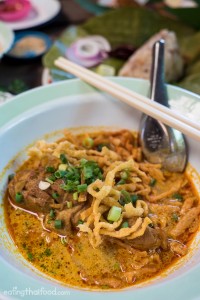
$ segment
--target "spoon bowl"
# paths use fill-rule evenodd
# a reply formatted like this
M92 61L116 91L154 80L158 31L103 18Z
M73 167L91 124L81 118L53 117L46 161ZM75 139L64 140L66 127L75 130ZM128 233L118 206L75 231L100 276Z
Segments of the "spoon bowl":
M188 149L187 145L186 140L183 134L175 129L170 127L151 117L143 115L141 119L140 126L140 137L142 148L143 153L148 161L152 163L157 163L162 164L165 169L172 172L183 172L187 163L188 159ZM159 103L165 106L169 107L168 100L167 90L165 85L164 76L164 48L165 44L164 40L159 40L154 44L153 51L153 55L151 75L150 95L150 99Z

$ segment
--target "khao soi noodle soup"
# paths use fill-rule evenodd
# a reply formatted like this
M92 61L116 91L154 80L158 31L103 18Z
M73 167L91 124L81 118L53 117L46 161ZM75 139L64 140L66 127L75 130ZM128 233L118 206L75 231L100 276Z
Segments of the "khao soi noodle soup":
M68 131L64 132L64 137L56 142L48 143L42 140L37 142L29 151L29 158L10 179L5 199L5 213L9 231L19 250L34 266L55 279L72 286L94 289L118 289L130 286L149 279L162 272L176 261L188 252L190 242L198 228L200 209L198 196L193 187L192 180L186 173L171 173L163 169L160 164L151 164L144 160L138 141L138 135L127 130L118 131L104 131L93 133L74 135Z

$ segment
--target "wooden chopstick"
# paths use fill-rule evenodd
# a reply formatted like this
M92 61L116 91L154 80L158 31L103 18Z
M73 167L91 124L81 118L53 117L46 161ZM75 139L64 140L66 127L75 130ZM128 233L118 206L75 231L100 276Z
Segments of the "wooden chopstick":
M136 99L137 99L142 102L146 105L149 105L158 109L158 105L159 107L159 111L167 114L171 116L177 120L179 120L199 130L200 130L200 124L189 119L183 115L176 112L164 106L153 101L149 101L150 99L137 93L126 88L111 81L107 81L109 80L97 74L74 63L62 57L59 57L55 62L55 66L58 62L59 66L58 64L57 66L62 69L62 67L60 63L64 64L67 63L67 67L71 66L74 70L76 67L77 71L78 71L82 72L78 75L80 76L76 75L78 77L89 83L89 81L84 77L87 75L97 79L98 81L100 77L101 82L104 82L107 86L108 82L110 87L111 86L115 89L116 87L119 91L120 90L126 94L128 94ZM76 70L75 69L73 73L73 71L70 72L75 75ZM81 78L82 75L85 79ZM125 102L127 101L123 100L121 101ZM84 72L84 74L81 73Z
M76 76L84 81L101 90L109 94L133 107L150 116L162 122L167 125L172 127L195 139L200 140L200 124L197 123L190 120L184 116L179 114L176 112L153 101L148 98L130 90L118 84L113 82L108 79L97 74L66 59L62 57L60 57L55 61L55 65L61 69L70 73Z

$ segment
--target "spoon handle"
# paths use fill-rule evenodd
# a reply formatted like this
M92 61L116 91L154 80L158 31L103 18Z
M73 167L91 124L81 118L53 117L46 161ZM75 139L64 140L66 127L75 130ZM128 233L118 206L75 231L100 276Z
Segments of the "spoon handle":
M167 89L165 84L164 71L164 55L165 41L161 39L154 44L153 49L151 74L150 83L150 96L151 100L155 101L165 106L169 107L168 100Z

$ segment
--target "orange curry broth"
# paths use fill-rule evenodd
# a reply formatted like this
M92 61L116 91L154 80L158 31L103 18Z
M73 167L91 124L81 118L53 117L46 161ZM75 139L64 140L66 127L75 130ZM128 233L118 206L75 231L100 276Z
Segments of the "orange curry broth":
M32 264L39 270L62 283L79 288L99 289L122 288L128 287L136 283L140 283L163 273L176 262L179 257L170 250L162 251L159 249L148 251L148 258L154 254L158 254L162 262L158 270L149 274L145 270L145 266L143 272L131 280L128 279L128 271L132 270L130 265L140 263L134 260L134 254L125 249L111 243L102 243L98 248L94 248L90 245L87 234L75 231L71 237L62 238L54 232L48 232L43 229L40 221L37 217L22 210L14 208L10 203L8 199L8 193L6 193L4 199L6 225L10 234L20 253ZM192 241L195 235L193 232L184 237L187 241L185 244L189 247L190 242ZM193 194L197 194L197 191L192 181L191 173L188 178L190 182L190 188ZM19 169L27 169L28 161ZM117 284L114 283L113 274L118 280ZM199 220L198 218L193 225L197 227ZM109 280L105 280L105 274L108 275ZM184 175L176 174L177 178ZM123 274L126 269L126 276ZM135 271L137 274L137 266ZM141 253L146 251L140 251ZM89 278L87 274L90 274Z

